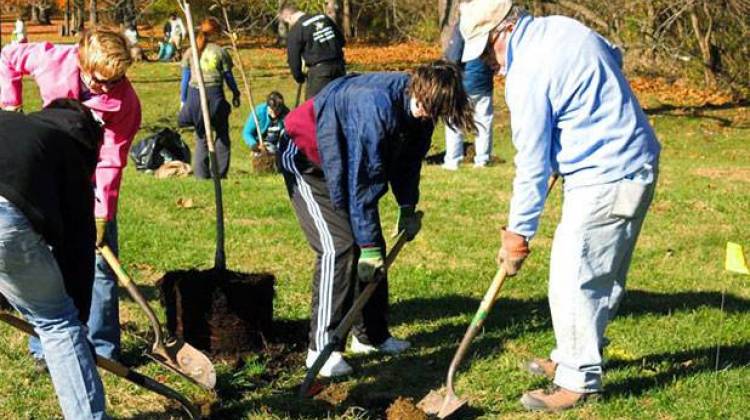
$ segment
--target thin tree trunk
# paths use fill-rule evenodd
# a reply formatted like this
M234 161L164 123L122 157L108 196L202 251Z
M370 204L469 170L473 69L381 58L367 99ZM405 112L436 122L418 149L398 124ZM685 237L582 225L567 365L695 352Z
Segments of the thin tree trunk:
M33 24L40 24L39 17L39 7L37 3L31 5L31 19L30 19Z
M97 4L96 0L90 0L90 23L92 27L95 27L98 23L97 8Z
M698 15L698 9L697 5L692 8L690 12L690 18L694 34L696 38L701 54L703 62L703 66L704 80L707 86L711 87L715 85L716 81L716 66L712 51L712 42L713 18L706 4L704 2L704 10L705 14L704 18L707 23L707 27L704 32L700 26L700 19Z
M397 0L392 0L392 24L394 28L397 28Z
M344 33L345 38L350 39L353 35L352 31L351 16L351 0L343 0L342 28L342 32Z
M65 5L63 23L63 35L65 36L69 36L70 34L70 0L66 0Z
M284 22L279 19L277 22L277 43L280 45L285 45L286 43L287 34L288 30L287 26ZM287 1L285 0L278 0L278 5L277 16L279 12L280 14L281 9Z

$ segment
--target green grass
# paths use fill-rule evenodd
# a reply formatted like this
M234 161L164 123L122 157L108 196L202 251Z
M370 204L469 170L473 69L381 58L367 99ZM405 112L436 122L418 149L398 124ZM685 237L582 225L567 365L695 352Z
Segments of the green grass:
M659 186L638 247L629 278L629 293L618 317L607 332L613 344L607 349L606 394L600 401L561 415L565 418L745 418L750 410L750 278L723 272L724 246L729 239L750 247L750 193L750 110L746 108L655 113L651 117L664 148ZM299 401L294 392L304 373L301 362L270 370L273 361L262 355L251 356L242 371L220 363L219 394L207 393L169 373L141 355L150 337L145 317L128 297L121 300L125 361L204 403L212 403L216 418L378 418L398 395L418 400L442 383L447 365L495 270L494 256L499 243L499 230L506 218L514 167L508 163L477 171L468 166L453 174L431 165L423 167L421 208L425 211L423 230L415 241L406 246L390 274L392 333L411 340L415 348L398 357L353 357L356 375L335 385L347 397L336 407L321 401ZM457 378L458 391L472 402L467 417L546 418L523 412L517 400L525 390L546 384L518 369L519 363L532 356L547 354L555 343L546 302L549 250L562 199L558 190L550 197L531 255L521 274L509 281ZM228 266L243 272L271 271L277 276L275 318L293 326L304 325L308 317L313 256L296 221L280 177L251 174L250 155L239 136L249 105L232 114L233 155L230 178L224 182ZM213 265L214 248L213 184L192 179L159 180L136 172L131 164L125 173L119 211L121 259L158 307L152 283L165 271ZM48 377L34 373L21 335L3 324L0 328L0 418L55 418L61 415ZM144 127L139 138L158 125L173 125L178 109L178 67L173 64L136 64L131 77L143 103ZM178 415L175 405L113 376L104 374L110 413L119 418L167 418ZM254 48L246 57L255 70L251 74L256 101L275 88L293 103L295 87L277 54ZM512 154L502 92L496 92L495 153L509 161ZM395 205L390 195L381 202L385 229L390 232L395 222ZM27 82L27 111L39 106L36 90ZM196 206L186 210L175 203L180 198L192 198ZM434 152L443 150L442 129L434 137ZM718 372L714 367L717 344L722 347ZM722 290L727 292L724 313L720 309ZM655 109L655 99L644 96L641 100ZM307 339L300 328L296 344ZM192 133L184 132L185 138L192 144Z

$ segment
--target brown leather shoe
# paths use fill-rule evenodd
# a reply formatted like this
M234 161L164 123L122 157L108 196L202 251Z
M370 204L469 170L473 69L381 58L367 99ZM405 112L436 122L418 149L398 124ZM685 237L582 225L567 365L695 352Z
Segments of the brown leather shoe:
M579 393L556 386L547 389L539 389L525 393L520 400L522 405L528 410L533 411L544 411L551 412L560 411L572 408L599 394L589 394Z
M525 370L533 374L546 377L549 379L554 379L555 374L557 366L556 363L549 359L536 358L527 362L524 366Z

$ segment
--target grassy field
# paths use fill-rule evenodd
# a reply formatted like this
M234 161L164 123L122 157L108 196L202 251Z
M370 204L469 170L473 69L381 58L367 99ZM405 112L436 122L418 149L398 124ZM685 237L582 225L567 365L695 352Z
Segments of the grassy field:
M738 106L686 106L643 90L640 95L664 147L659 188L636 252L629 279L629 294L608 333L612 343L607 349L606 394L600 401L558 416L564 418L638 418L642 419L747 418L750 407L750 278L723 272L724 246L729 239L750 247L750 193L750 108ZM302 401L296 398L296 387L304 375L301 353L293 353L285 362L260 354L249 356L243 369L220 364L218 393L207 393L165 371L141 355L150 338L145 317L128 297L121 300L125 362L185 393L208 407L216 418L383 418L385 408L399 396L417 400L442 383L447 365L492 276L500 229L506 218L514 167L506 162L480 171L464 165L459 172L447 172L432 164L423 167L421 208L425 211L424 228L416 240L405 247L390 275L392 333L412 341L414 348L397 357L368 356L351 358L357 374L337 383L318 400ZM549 249L560 209L560 188L551 195L531 255L520 275L509 281L457 378L458 391L471 399L466 418L547 418L543 415L524 413L517 400L525 390L546 385L517 368L524 359L550 352L554 339L546 301ZM239 135L249 108L246 103L231 115L233 151L231 175L224 183L229 268L246 272L270 271L277 276L275 318L287 332L287 345L298 350L305 345L313 258L292 211L280 177L252 175L249 153ZM191 178L160 180L136 172L132 165L126 169L119 208L121 258L157 308L158 303L153 282L168 270L213 266L214 216L212 184ZM0 324L0 418L43 419L59 417L59 409L48 377L34 373L22 335ZM179 68L174 64L141 63L134 66L131 77L143 103L144 127L138 139L160 126L173 126L178 108ZM167 418L180 415L174 404L104 373L109 409L116 418ZM247 53L256 100L277 88L293 103L295 87L287 73L280 50L252 49ZM511 160L507 112L500 88L496 93L495 147L497 156ZM386 231L395 224L395 203L389 194L380 207ZM27 111L39 106L36 91L29 82L25 93ZM443 134L441 128L434 134L434 153L443 150ZM389 68L404 68L408 61L385 57ZM355 69L369 71L371 60L353 60ZM176 205L181 198L194 200L192 209ZM721 308L723 291L727 293L723 312ZM185 137L192 145L192 133L184 132ZM721 357L716 368L717 344Z

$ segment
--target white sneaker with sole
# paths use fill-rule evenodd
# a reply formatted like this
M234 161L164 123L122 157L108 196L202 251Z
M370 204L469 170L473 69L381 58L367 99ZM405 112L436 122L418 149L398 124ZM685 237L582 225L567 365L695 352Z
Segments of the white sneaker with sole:
M458 171L459 167L458 168L458 164L443 163L441 166L442 169L450 171Z
M345 376L352 373L353 369L344 359L341 352L334 351L320 370L319 375L325 377L332 377ZM306 368L311 368L320 353L320 352L308 349L308 353L306 359Z
M400 340L393 337L390 337L384 342L378 346L361 343L357 338L353 336L350 350L352 353L359 354L366 354L376 352L380 352L390 354L399 354L411 347L410 341Z

